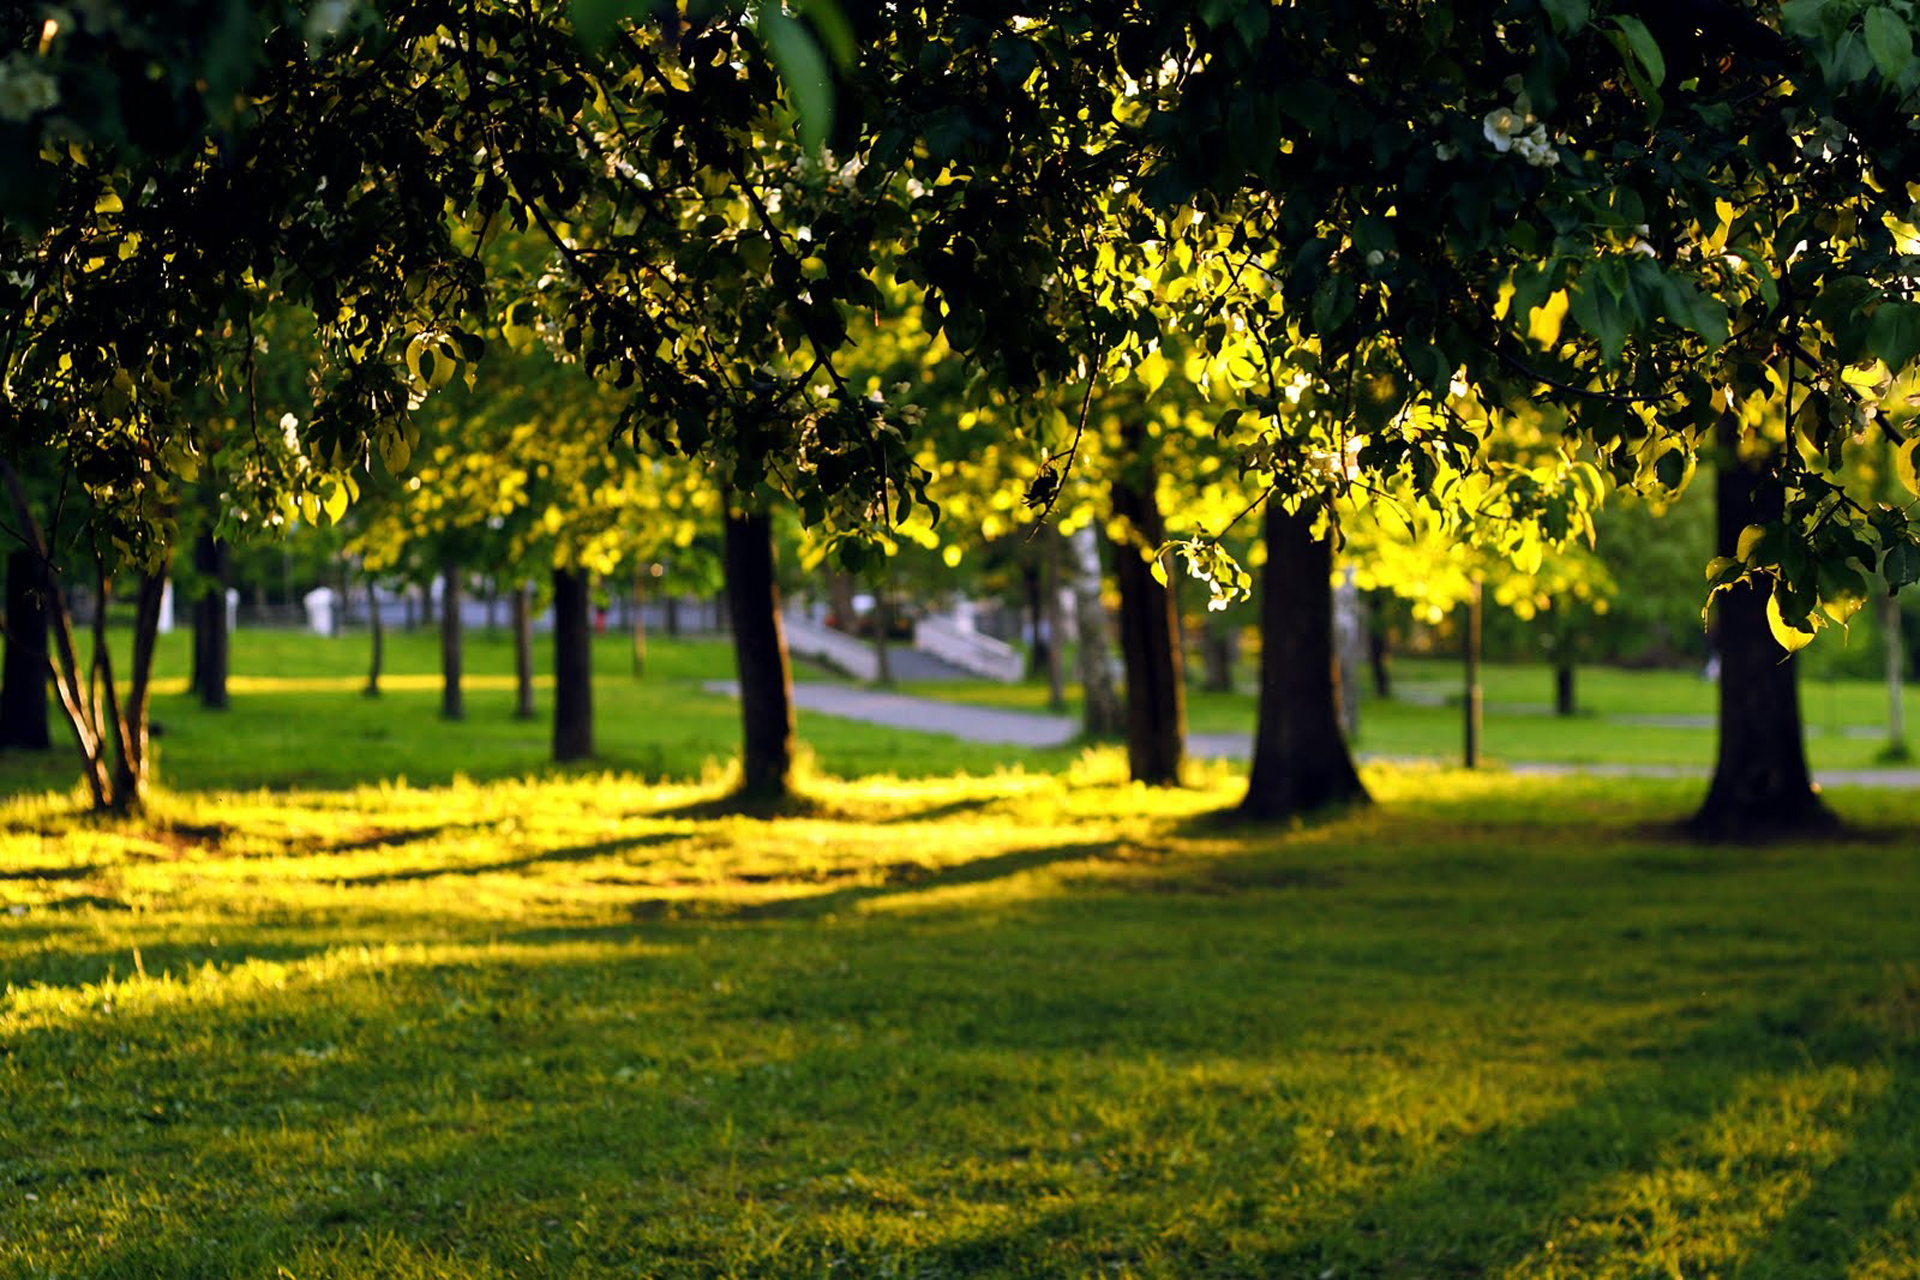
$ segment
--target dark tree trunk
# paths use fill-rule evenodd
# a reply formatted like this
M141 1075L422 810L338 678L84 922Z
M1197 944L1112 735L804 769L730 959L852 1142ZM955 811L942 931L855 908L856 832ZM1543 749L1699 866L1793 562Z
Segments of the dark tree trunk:
M681 625L679 611L680 600L678 594L670 594L663 598L664 614L663 624L666 635L671 638L678 638L681 633Z
M369 612L370 654L367 681L362 694L367 697L378 697L381 693L380 683L384 661L384 624L381 614L377 588L373 580L369 579L366 588Z
M1261 590L1262 641L1256 731L1248 792L1238 811L1245 817L1267 820L1290 817L1333 805L1368 801L1340 726L1332 629L1331 540L1313 537L1313 512L1287 513L1277 501L1268 502L1264 519L1267 555Z
M461 570L458 564L450 560L443 563L443 589L441 619L441 653L443 673L442 719L458 721L464 718L464 704L461 684L463 655L461 615Z
M1068 547L1072 558L1078 652L1077 665L1083 692L1083 733L1090 738L1103 738L1119 732L1125 725L1125 710L1114 686L1111 673L1108 620L1102 597L1102 575L1099 556L1099 538L1092 526L1082 526L1074 535Z
M1041 566L1029 561L1021 564L1020 569L1028 617L1027 630L1031 641L1026 670L1026 678L1030 680L1040 678L1047 669L1049 641L1046 636L1043 594L1043 574Z
M631 610L632 672L637 679L645 676L647 658L647 631L644 614L646 594L646 578L643 565L636 568L633 576Z
M592 649L591 588L586 571L555 569L552 576L554 595L554 642L555 664L553 758L557 763L585 759L592 755L593 722L591 676Z
M208 531L203 531L194 539L193 566L202 583L201 590L193 605L193 656L190 686L204 708L218 710L228 708L228 674L230 662L230 639L227 629L226 591L230 574L230 556L227 544Z
M891 613L884 582L876 582L874 592L874 605L872 617L872 642L875 659L875 684L889 688L894 683L891 667L890 649Z
M1050 528L1043 533L1041 540L1045 571L1044 578L1043 619L1047 638L1046 669L1049 692L1049 709L1057 713L1066 709L1063 654L1064 632L1061 604L1060 560L1064 552L1063 540L1055 529Z
M1576 667L1571 658L1557 658L1554 665L1555 713L1561 717L1573 717L1577 713L1576 690Z
M5 661L0 667L0 748L51 749L48 691L49 602L47 581L40 557L30 548L18 548L7 558Z
M1367 604L1367 638L1368 658L1376 695L1381 701L1389 700L1392 695L1391 664L1392 631L1384 610L1379 605L1380 596L1369 596Z
M1462 639L1464 687L1463 692L1463 764L1466 769L1476 769L1481 761L1484 717L1483 695L1480 674L1482 639L1482 585L1476 577L1471 583L1469 595L1462 607Z
M1120 638L1125 671L1128 751L1131 779L1150 785L1178 785L1185 743L1185 716L1182 665L1173 592L1154 578L1152 554L1164 540L1164 527L1156 503L1152 470L1142 462L1139 476L1115 482L1110 493L1114 514L1131 525L1129 544L1115 544L1115 568L1120 597Z
M740 688L743 727L742 796L757 800L781 799L790 794L794 732L790 666L781 620L770 522L764 515L728 516L725 523L724 555L728 602Z
M533 677L532 593L530 584L522 582L514 588L511 603L511 620L513 631L516 681L515 719L532 720L536 716Z
M1237 626L1225 613L1209 612L1203 627L1201 641L1204 670L1203 688L1208 692L1231 693L1234 689L1234 669L1238 659Z
M1765 614L1772 584L1764 579L1736 586L1718 596L1719 698L1717 758L1707 797L1688 825L1693 833L1706 839L1757 840L1777 835L1831 830L1838 822L1814 790L1805 757L1795 661L1774 639ZM1721 450L1716 480L1718 554L1734 556L1742 529L1779 520L1785 497L1765 462L1742 461L1736 454L1734 427L1723 425L1718 432Z

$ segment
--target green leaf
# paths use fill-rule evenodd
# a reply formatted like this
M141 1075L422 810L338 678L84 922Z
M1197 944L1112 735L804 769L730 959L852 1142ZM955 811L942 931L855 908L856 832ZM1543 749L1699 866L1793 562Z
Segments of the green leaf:
M1868 592L1867 580L1861 572L1849 565L1822 565L1818 575L1820 606L1824 613L1836 623L1844 627L1866 603Z
M575 33L579 40L590 47L598 47L605 44L620 19L629 15L633 7L632 0L574 0L570 7Z
M1663 83L1666 71L1663 55L1657 42L1641 19L1628 15L1618 15L1615 20L1618 29L1624 35L1633 54L1650 85L1656 89Z
M1677 448L1663 453L1655 463L1655 477L1661 485L1670 490L1679 490L1687 478L1690 460L1686 450Z
M1889 8L1877 7L1868 10L1865 17L1865 34L1867 46L1875 64L1888 81L1898 81L1911 64L1914 54L1912 33L1906 22Z
M1887 301L1880 304L1873 314L1868 333L1868 345L1896 376L1920 353L1920 304Z
M819 148L831 127L833 114L833 90L827 63L806 25L771 5L759 10L758 32L785 85L790 102L799 120L801 141L809 149Z
M1556 30L1564 34L1574 34L1584 28L1590 17L1591 8L1589 0L1543 0L1543 7Z
M1881 570L1891 592L1897 592L1900 588L1920 580L1920 547L1910 541L1903 540L1894 543L1887 548Z
M798 9L810 22L836 64L844 67L853 64L857 54L857 43L853 29L837 0L808 0Z
M1744 527L1737 540L1736 558L1744 564L1752 564L1755 553L1766 536L1767 530L1765 526L1754 524Z

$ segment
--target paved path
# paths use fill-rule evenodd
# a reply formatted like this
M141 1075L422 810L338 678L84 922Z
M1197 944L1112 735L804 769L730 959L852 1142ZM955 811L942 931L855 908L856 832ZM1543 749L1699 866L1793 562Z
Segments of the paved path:
M801 682L794 684L795 703L801 709L874 724L944 734L972 742L1034 748L1061 746L1077 737L1080 725L1073 717L974 706L898 693L825 683ZM1609 763L1509 762L1504 767L1516 774L1539 776L1576 776L1674 778L1708 778L1710 771L1707 767L1658 763ZM1816 781L1824 788L1848 787L1920 789L1920 768L1860 768L1816 770ZM1196 758L1244 760L1250 755L1250 735L1190 733L1187 751ZM737 685L730 681L712 681L705 686L711 692L737 697ZM1361 752L1362 761L1410 759Z

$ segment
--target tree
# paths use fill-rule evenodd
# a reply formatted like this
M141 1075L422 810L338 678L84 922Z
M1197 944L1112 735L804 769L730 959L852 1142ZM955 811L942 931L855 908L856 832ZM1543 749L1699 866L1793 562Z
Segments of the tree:
M771 522L765 514L729 511L725 519L725 572L740 696L743 734L740 796L750 803L781 801L791 794L794 732L791 670L781 621Z
M1287 510L1283 502L1270 500L1264 515L1267 546L1265 577L1261 587L1262 646L1256 734L1247 791L1238 812L1257 820L1278 819L1342 804L1365 803L1369 798L1355 768L1340 725L1332 646L1331 541L1326 531L1314 527L1324 513Z
M49 611L48 594L53 588L38 554L22 546L7 555L4 627L4 664L0 666L0 748L43 750L50 748L48 689Z

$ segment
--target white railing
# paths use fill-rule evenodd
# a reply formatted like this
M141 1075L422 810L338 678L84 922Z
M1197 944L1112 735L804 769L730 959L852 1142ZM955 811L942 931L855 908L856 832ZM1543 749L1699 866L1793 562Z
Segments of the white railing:
M820 662L856 679L871 681L878 677L878 661L870 642L809 620L793 612L785 612L782 619L789 653Z
M999 640L941 617L931 617L918 622L915 628L914 647L959 668L993 680L1010 683L1017 682L1024 677L1026 659L1017 649Z

